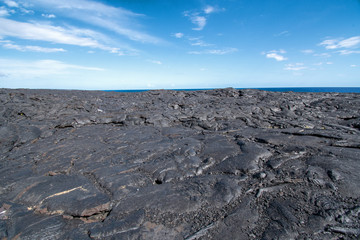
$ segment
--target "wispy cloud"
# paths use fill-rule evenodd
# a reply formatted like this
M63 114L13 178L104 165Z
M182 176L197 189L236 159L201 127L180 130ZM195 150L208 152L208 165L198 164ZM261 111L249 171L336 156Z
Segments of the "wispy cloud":
M300 51L305 54L313 54L314 52L314 50L310 49L307 49Z
M106 69L101 68L84 66L80 65L70 64L60 61L48 59L35 61L18 60L6 59L0 59L0 70L6 77L15 79L20 78L28 78L49 76L53 77L59 75L65 75L70 73L75 70L88 71L103 71Z
M203 16L192 16L191 19L192 23L193 23L198 26L197 28L193 28L193 30L202 30L205 26L207 22L207 19Z
M224 48L222 49L211 49L200 51L191 51L187 53L190 54L199 55L203 54L220 55L230 54L238 51L238 49L236 48Z
M336 44L340 41L339 40L332 39L326 40L325 40L318 45L325 46L326 49L335 49L340 47Z
M307 69L307 67L303 65L305 64L303 63L297 63L293 64L286 64L284 69L287 70L295 71L299 71L302 70Z
M340 41L339 44L341 47L346 48L357 47L360 43L360 36L356 36L354 37L353 37Z
M290 36L290 32L288 31L283 31L281 32L273 35L276 37L286 36Z
M360 36L355 36L343 40L335 39L329 39L325 40L318 45L324 46L327 50L346 48L351 48L358 47L360 44Z
M0 7L0 17L5 17L10 15L8 11L5 7L1 6L3 7Z
M57 17L53 14L42 14L43 17L51 19L51 18L55 18Z
M198 48L196 49L202 48L202 50L198 50L188 51L188 54L197 55L201 55L205 54L210 55L223 55L233 53L238 51L238 49L237 48L229 47L219 47L214 44L208 43L207 42L203 40L203 36L199 36L197 37L181 35L183 37L188 40L188 43L194 48Z
M30 1L18 1L8 0L4 0L4 3L11 9L8 9L8 12L12 14L13 14L17 11L19 11L23 14L30 14L34 13L33 11L26 8L26 7L31 5L32 4L28 2ZM16 11L14 10L15 8L16 10Z
M19 7L19 4L17 2L10 0L4 0L4 2L7 6L11 7L15 7L15 8Z
M54 60L39 60L41 61L37 61L35 65L40 66L46 66L55 69L63 70L70 69L86 70L91 71L103 71L106 69L95 67L82 66L80 65L68 64L60 61Z
M197 27L193 28L192 29L192 30L196 30L198 31L203 30L207 22L207 20L205 16L200 16L198 12L193 13L189 13L187 10L185 13L184 11L184 16L189 17L189 18L193 24L197 25Z
M120 7L113 7L100 2L88 0L65 0L59 1L37 0L33 0L32 3L35 7L47 9L52 9L57 14L82 21L87 24L97 26L114 32L131 40L146 43L152 43L154 44L166 42L161 39L148 34L143 31L137 30L139 27L138 19L144 17L144 15L135 13Z
M20 22L4 18L0 18L0 36L4 37L7 36L23 39L49 41L47 42L66 44L82 46L91 47L99 47L99 43L94 40L90 38L83 37L77 36L64 28L41 24Z
M10 43L6 43L2 44L3 47L8 49L12 49L24 52L29 52L27 51L34 52L53 53L56 52L65 52L67 51L62 48L48 48L37 46L26 46L18 45L8 42ZM1 45L1 41L0 43Z
M191 29L194 30L199 31L203 30L207 23L207 19L210 14L226 10L224 9L222 9L212 6L209 5L200 11L187 11L183 12L184 16L189 18L191 22L197 26L197 27Z
M334 63L332 62L317 62L319 63L315 63L312 65L319 66L320 66L324 64L331 65Z
M210 6L209 5L204 8L204 13L209 14L215 12L216 9L214 8L216 7Z
M273 50L266 52L261 53L266 56L266 57L271 59L271 58L276 60L277 61L284 61L288 59L285 56L281 55L286 53L286 51L281 49L279 50Z
M188 38L190 42L191 47L192 46L196 46L205 47L214 46L214 44L211 44L207 43L200 38L202 37L191 37L189 38Z
M71 28L66 28L55 26L37 23L33 22L33 23L20 22L4 18L0 18L0 37L13 37L23 39L31 40L44 41L53 43L62 44L72 45L84 47L96 48L115 53L122 55L124 51L131 51L131 49L121 49L107 46L99 42L94 36L101 36L101 34L90 30L85 29Z
M180 38L179 39L184 37L184 34L180 32L176 33L172 35L176 38Z
M225 8L220 8L216 6L212 6L208 5L203 9L203 12L206 14L210 14L220 12L225 11Z
M340 50L337 52L341 54L339 55L343 55L356 54L360 54L360 50L348 50L344 49L346 50Z
M330 58L332 55L328 53L317 53L312 56L318 57L325 58Z
M158 60L152 60L151 59L147 60L148 62L159 65L162 65L162 62Z
M282 61L287 60L287 58L276 53L270 53L266 54L267 59L268 58L272 58L278 61Z

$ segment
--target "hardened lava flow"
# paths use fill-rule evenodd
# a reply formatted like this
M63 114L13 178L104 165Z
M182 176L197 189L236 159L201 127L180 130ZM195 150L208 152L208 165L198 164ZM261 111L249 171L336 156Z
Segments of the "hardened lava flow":
M360 232L360 94L342 93L285 93L254 90L238 90L229 88L203 91L180 91L160 90L137 93L127 93L92 91L20 90L0 89L0 239L255 239L359 239Z

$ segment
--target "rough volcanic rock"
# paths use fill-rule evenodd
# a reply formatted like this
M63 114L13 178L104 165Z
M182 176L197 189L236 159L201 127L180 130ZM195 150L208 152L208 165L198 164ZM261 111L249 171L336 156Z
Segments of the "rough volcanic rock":
M18 90L0 89L0 239L270 239L359 239L360 232L360 95L347 93L279 93L254 90L236 90L231 88L205 91L166 91L162 90L134 93L40 90Z

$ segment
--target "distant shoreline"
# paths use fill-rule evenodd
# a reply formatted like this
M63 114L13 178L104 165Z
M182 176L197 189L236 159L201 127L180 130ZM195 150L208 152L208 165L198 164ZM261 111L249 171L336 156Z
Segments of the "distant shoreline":
M206 91L226 89L247 90L259 90L271 92L293 92L302 93L300 92L307 93L360 93L360 87L294 87L266 88L235 88L229 87L227 88L205 88L183 89L165 89L161 88L155 89L131 89L115 90L93 89L64 89L30 88L0 88L4 90L21 90L38 91L36 90L45 91L70 91L93 92L97 91L102 92L110 92L133 93L138 93L150 91L182 91L186 92L193 91Z
M238 90L251 89L261 90L275 92L323 92L354 93L360 93L360 87L292 87L282 87L278 88L234 88ZM154 90L156 89L135 89L131 90L106 90L104 91L111 92L143 92L147 91ZM185 91L195 91L212 90L217 88L199 88L197 89L164 89L164 90Z

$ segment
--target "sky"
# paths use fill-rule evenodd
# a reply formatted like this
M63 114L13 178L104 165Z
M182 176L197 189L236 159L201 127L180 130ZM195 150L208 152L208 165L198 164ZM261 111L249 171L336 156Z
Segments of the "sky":
M80 89L91 90L162 89L196 89L233 87L238 88L293 87L360 87L360 0L180 0L12 0L0 0L0 88Z

